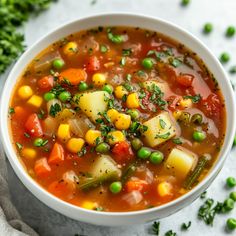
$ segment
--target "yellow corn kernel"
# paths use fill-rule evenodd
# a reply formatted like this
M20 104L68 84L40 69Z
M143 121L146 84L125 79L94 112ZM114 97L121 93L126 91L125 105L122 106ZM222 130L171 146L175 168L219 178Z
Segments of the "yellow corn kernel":
M33 93L33 92L30 86L24 85L25 86L21 86L18 90L18 94L21 99L27 99L31 97Z
M95 73L92 78L92 80L95 86L103 86L106 82L106 76L104 74L100 73Z
M85 142L82 138L72 138L67 142L66 146L68 150L69 151L73 153L77 153L80 152Z
M132 93L127 96L126 104L128 108L138 108L140 106L138 97L137 93Z
M123 96L128 94L128 92L124 87L120 85L121 86L117 86L114 91L115 95L117 99L122 99Z
M63 51L63 53L68 56L72 56L73 55L78 51L78 47L76 42L69 42L64 46Z
M193 103L191 99L189 98L185 99L181 99L179 103L180 103L180 106L185 109L190 108L192 107Z
M62 142L67 142L70 138L70 128L69 124L60 124L57 132L57 136L60 140Z
M86 209L89 210L93 210L97 207L97 203L89 201L84 201L81 206L81 207Z
M61 121L61 122L70 118L73 118L75 115L76 114L74 110L66 108L64 108L61 112L57 113L57 116L56 116L59 121Z
M107 116L110 118L111 122L114 122L117 118L119 114L119 112L117 110L113 109L109 109L107 112Z
M28 159L32 159L36 158L37 154L36 150L32 148L23 148L22 153L21 151L22 156Z
M43 101L43 98L39 96L35 95L31 96L31 98L26 102L29 104L37 108L38 108L42 105Z
M125 130L129 128L131 123L131 116L126 114L120 113L115 121L115 127L120 130Z
M172 113L174 118L177 120L178 120L182 113L182 111L178 110L177 110Z
M125 141L125 134L124 136L123 132L119 131L112 131L108 133L107 138L108 136L108 141L110 145L114 145L119 142Z
M96 140L100 138L101 139L102 137L101 132L98 130L93 130L91 129L87 131L85 135L85 139L88 144L92 146L95 146L96 144Z
M160 183L159 183L157 187L157 191L160 197L164 197L170 195L171 195L171 193L172 185L169 183L165 181L164 181Z

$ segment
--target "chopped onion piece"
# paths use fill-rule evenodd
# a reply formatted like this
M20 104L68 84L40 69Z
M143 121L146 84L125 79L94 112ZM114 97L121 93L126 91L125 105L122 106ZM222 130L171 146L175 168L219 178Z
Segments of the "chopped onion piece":
M54 118L50 116L47 117L47 118L43 120L43 126L44 134L51 137L53 135L56 133L58 126L59 125L57 119Z
M128 203L128 204L133 205L137 204L141 202L143 198L142 193L141 195L140 191L133 191L131 192L126 194L121 198Z

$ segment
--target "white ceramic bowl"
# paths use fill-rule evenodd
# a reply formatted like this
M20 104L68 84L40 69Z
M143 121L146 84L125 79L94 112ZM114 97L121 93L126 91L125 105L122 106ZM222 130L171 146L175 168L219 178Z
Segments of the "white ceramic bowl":
M216 57L195 37L177 26L162 20L141 15L125 14L107 14L97 15L77 20L67 24L57 29L44 37L37 42L24 53L15 65L7 79L2 95L0 110L1 117L0 122L1 134L4 147L9 160L14 170L20 179L29 190L40 200L53 209L67 216L77 220L95 224L114 226L119 225L138 224L165 217L175 212L188 205L198 197L211 183L215 178L223 166L227 154L230 150L235 132L235 108L233 92L228 79L221 65ZM86 29L92 28L99 26L128 26L139 27L159 32L169 36L174 39L182 43L199 55L216 78L218 82L224 97L226 105L227 119L227 123L225 140L218 159L214 166L204 180L197 185L194 189L177 199L161 206L149 209L139 211L116 213L118 212L102 212L86 210L63 201L50 194L36 183L26 172L20 162L13 148L11 138L9 134L8 113L10 97L17 80L24 69L38 53L56 41L70 34Z

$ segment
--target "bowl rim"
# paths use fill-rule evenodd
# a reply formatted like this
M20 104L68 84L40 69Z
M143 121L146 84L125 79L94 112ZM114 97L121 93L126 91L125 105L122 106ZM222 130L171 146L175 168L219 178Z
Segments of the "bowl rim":
M16 154L12 142L8 142L6 136L10 136L9 127L7 124L8 109L9 103L3 100L4 95L8 93L7 89L14 77L16 68L20 66L27 56L41 41L45 40L57 32L63 30L73 24L82 21L90 21L99 17L124 17L128 18L130 17L139 18L139 20L150 20L158 22L170 28L174 28L191 39L194 43L199 45L211 59L215 65L219 68L223 76L231 101L227 101L232 105L234 102L234 94L226 73L218 60L210 50L194 35L173 23L163 19L143 14L137 14L126 12L113 12L107 13L94 14L69 21L60 26L55 28L45 35L40 38L25 51L18 60L7 77L4 85L0 103L0 113L1 117L0 122L1 139L3 144L4 150L16 174L27 188L34 196L47 205L47 203L34 193L32 192L31 187L42 193L46 198L50 198L60 206L58 207L50 206L52 208L57 211L59 207L67 207L69 209L73 209L94 215L120 216L127 216L142 215L162 210L178 204L180 204L202 188L205 190L209 184L209 182L213 181L222 167L228 153L232 145L236 126L235 121L231 124L226 124L226 130L228 125L231 125L231 132L229 135L229 139L226 144L224 139L225 152L219 154L218 159L215 164L205 178L196 186L191 190L178 198L162 205L147 209L124 212L108 212L88 210L75 205L73 205L54 196L47 191L28 175ZM234 121L236 117L236 108L232 106L231 115ZM116 26L120 26L118 22ZM174 39L176 39L172 36L170 37ZM23 71L25 67L20 70ZM230 115L227 113L226 117ZM38 51L39 54L42 51ZM20 77L20 74L16 75ZM200 58L202 58L201 54ZM226 100L225 104L227 104Z

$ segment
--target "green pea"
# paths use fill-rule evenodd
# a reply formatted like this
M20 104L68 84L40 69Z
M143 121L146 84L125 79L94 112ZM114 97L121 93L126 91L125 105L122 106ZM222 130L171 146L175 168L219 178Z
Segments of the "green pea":
M150 156L150 159L151 163L155 164L159 164L163 161L164 157L163 153L159 151L157 151L153 152Z
M61 59L55 59L53 62L53 67L56 69L61 69L65 64L63 60Z
M87 83L82 81L81 83L80 81L79 87L78 85L79 91L84 91L88 89L88 84Z
M44 99L47 101L49 101L55 98L56 96L54 93L48 92L44 94Z
M152 68L154 63L153 64L153 59L151 58L146 58L142 60L142 66L146 69L151 69Z
M207 34L211 33L213 29L213 25L210 23L206 23L203 28L203 32L206 34Z
M206 137L205 133L202 131L194 131L193 134L193 139L198 142L202 142Z
M61 92L58 97L62 102L65 102L70 100L71 98L71 94L67 91L63 91L65 92Z
M35 145L33 146L40 147L41 147L44 141L42 138L37 138L35 139L33 144Z
M236 229L236 219L232 218L229 218L226 223L227 227L229 230L233 230Z
M235 27L233 26L229 26L226 30L226 36L229 37L233 37L235 34Z
M231 192L229 196L230 198L236 202L236 192Z
M203 121L202 115L197 113L198 114L194 114L191 118L191 122L197 124L202 124L202 119Z
M119 193L122 189L122 183L118 181L111 183L109 187L110 191L115 194Z
M234 207L234 200L230 198L229 198L225 200L223 204L222 211L222 212L226 212L231 211Z
M187 6L190 2L190 0L182 0L181 3L182 6Z
M140 139L136 138L134 138L131 142L131 144L134 150L139 150L143 145L142 141Z
M112 86L107 84L108 85L104 85L102 89L104 91L108 92L110 94L114 93L113 92L113 87Z
M130 109L128 110L127 111L127 112L131 117L134 121L135 120L139 118L139 111L136 109Z
M230 59L230 55L228 53L224 52L223 52L220 57L221 64L222 63L227 63Z
M145 147L142 147L138 150L137 155L140 159L147 159L151 154L151 153L150 149L149 149Z
M236 186L236 179L233 177L229 177L226 179L226 183L228 187L232 188Z
M107 153L110 149L110 147L107 143L103 142L99 144L98 144L95 149L97 151L95 152L103 153Z

